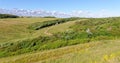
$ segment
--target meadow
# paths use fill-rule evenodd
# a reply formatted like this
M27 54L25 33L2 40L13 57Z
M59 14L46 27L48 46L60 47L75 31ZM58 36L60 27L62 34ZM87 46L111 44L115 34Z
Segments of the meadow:
M5 19L0 19L0 43L2 43L6 42L11 41L11 40L16 41L20 39L21 41L22 37L24 39L25 37L29 37L34 33L31 33L35 31L31 30L30 30L27 28L31 23L40 22L51 20L57 19L55 18L7 18Z
M119 54L120 56L119 50L119 46L120 40L119 42L120 32L119 34L120 28L120 18L118 17L112 17L108 18L10 18L0 19L0 63L79 63L77 62L84 63L107 63L119 62ZM88 28L90 33L87 32Z

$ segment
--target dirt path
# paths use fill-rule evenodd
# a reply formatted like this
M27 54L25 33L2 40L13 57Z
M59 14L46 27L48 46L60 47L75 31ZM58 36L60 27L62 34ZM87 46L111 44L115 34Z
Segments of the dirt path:
M49 32L50 28L49 28L43 33L50 36L54 34L50 33Z
M49 27L44 31L44 34L48 35L48 36L54 35L52 33L49 32L52 27L52 30L55 29L55 30L59 30L60 32L61 30L66 30L66 28L67 28L72 25L72 23L75 23L76 21L70 21L65 23L61 23L61 24L54 25L54 27L51 26ZM78 20L77 22L79 22L79 21L87 20L87 19ZM56 28L53 28L56 27ZM57 28L57 29L56 29ZM60 30L61 29L61 30Z

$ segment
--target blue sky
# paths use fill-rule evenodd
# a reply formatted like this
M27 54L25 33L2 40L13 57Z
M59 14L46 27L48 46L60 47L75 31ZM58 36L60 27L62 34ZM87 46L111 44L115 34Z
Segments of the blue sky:
M79 10L86 11L94 12L98 13L96 12L101 12L101 10L109 11L107 12L112 14L114 13L118 14L119 13L116 13L120 11L120 0L0 0L0 8L11 9L13 8L26 9L36 10L41 9L51 11L57 11L66 12L70 12L75 10Z

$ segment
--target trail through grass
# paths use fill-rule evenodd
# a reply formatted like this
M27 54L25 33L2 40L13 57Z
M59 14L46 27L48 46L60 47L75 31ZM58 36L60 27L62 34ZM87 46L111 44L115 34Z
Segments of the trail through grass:
M43 28L38 30L34 30L28 29L28 26L32 24L32 23L48 21L49 20L54 20L55 18L50 19L36 18L37 19L31 18L26 18L6 19L0 19L0 26L1 24L0 31L0 43L9 41L10 43L1 44L0 52L2 52L0 54L2 58L0 58L0 63L119 63L120 61L120 40L118 40L120 36L120 32L119 34L120 28L120 18L116 18L98 18L92 19L94 18L82 20L70 21L65 23L59 24L55 24L48 27L46 26ZM89 37L87 32L86 34L86 29L90 28L91 33L94 33L90 36ZM18 40L18 42L14 43L12 43L16 40ZM45 25L50 22L44 22L46 23Z
M7 19L0 19L0 43L9 42L7 41L11 42L12 39L12 41L21 39L29 37L35 33L35 32L26 28L32 23L38 22L42 22L50 20L53 20L57 18L9 18Z

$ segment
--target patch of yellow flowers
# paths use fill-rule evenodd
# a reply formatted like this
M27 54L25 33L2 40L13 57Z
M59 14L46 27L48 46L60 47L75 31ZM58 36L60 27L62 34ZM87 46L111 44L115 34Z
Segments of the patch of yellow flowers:
M103 57L105 61L107 61L116 57L116 55L115 54L112 54L108 55L104 55Z

